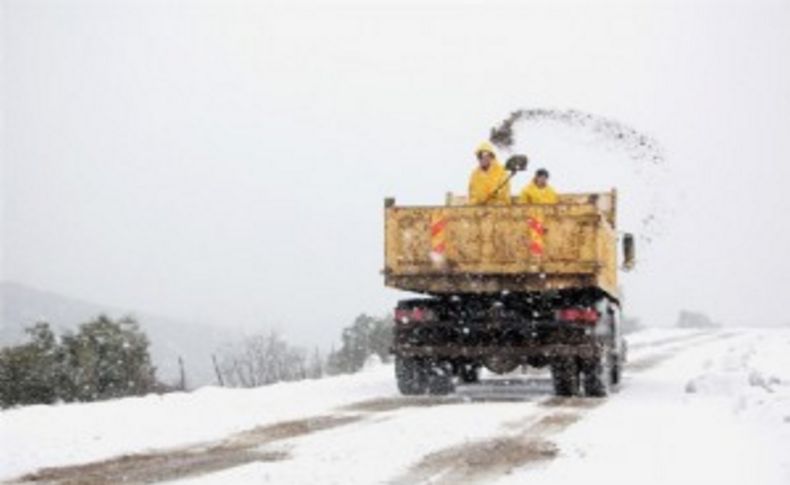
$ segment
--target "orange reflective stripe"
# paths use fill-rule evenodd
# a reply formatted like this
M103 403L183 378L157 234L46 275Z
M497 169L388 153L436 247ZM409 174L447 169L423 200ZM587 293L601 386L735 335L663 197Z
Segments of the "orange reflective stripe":
M541 235L545 233L545 229L542 223L539 219L533 217L529 217L527 223L529 228L534 231L541 234Z
M447 219L443 212L436 212L431 215L431 224L430 228L431 232L431 249L433 253L442 254L446 251L446 233Z
M442 218L432 223L431 230L432 236L435 236L440 233L445 229L447 222L445 218Z
M528 248L531 253L536 256L541 256L544 252L544 244L543 237L546 231L540 219L536 217L528 217L527 222L529 241Z

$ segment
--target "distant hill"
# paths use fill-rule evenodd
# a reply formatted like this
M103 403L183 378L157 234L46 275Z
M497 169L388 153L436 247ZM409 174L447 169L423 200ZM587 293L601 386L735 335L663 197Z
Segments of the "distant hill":
M37 321L47 321L57 333L76 329L79 324L86 322L101 314L115 318L130 315L136 318L151 341L151 351L159 379L168 383L176 383L178 379L178 356L184 359L188 387L193 388L217 383L211 362L211 356L221 344L233 338L233 334L224 329L198 324L183 322L106 306L32 288L12 282L1 282L0 287L0 346L14 345L25 339L24 329Z

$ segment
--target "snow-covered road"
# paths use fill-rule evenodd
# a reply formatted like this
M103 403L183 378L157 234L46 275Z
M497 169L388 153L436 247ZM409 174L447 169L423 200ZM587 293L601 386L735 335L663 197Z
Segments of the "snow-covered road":
M460 388L457 395L444 398L403 398L396 392L391 365L378 365L355 375L244 390L207 388L191 393L128 399L101 403L30 407L0 412L0 479L98 483L173 481L180 483L453 483L488 482L546 484L591 482L656 484L701 483L734 484L790 484L790 330L737 329L712 332L652 329L629 336L630 361L621 391L608 399L552 398L547 373L516 374Z

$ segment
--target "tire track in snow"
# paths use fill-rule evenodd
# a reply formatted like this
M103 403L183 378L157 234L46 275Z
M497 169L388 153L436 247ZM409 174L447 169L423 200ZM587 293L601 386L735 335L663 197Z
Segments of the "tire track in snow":
M256 462L271 462L290 459L288 451L259 449L261 447L298 437L357 423L365 416L352 414L320 416L262 426L238 433L218 443L157 452L127 455L103 461L73 466L46 468L8 483L52 483L72 485L81 484L90 485L124 483L151 483L201 475Z
M670 344L691 340L701 337L710 335L710 331L699 331L690 334L667 337L651 341L641 342L631 345L629 345L629 350L639 350L648 348L661 347Z
M377 413L394 411L405 408L418 408L457 404L468 402L468 400L459 395L450 395L448 396L426 396L404 397L400 396L376 398L357 402L342 406L338 409L344 411L354 411L370 413Z
M544 378L514 379L505 381L497 379L483 380L476 384L459 386L455 394L444 396L397 396L377 398L357 402L337 408L338 410L371 413L381 413L397 411L403 409L432 407L454 405L479 404L490 402L530 402L545 397L547 392L550 392L550 381ZM534 386L525 386L525 382L531 382L539 379L544 385L537 391ZM507 382L512 387L506 390L502 382Z
M698 345L702 345L739 336L738 332L726 332L722 333L697 335L684 339L674 340L670 342L671 346L665 347L669 344L659 345L659 352L649 354L627 363L626 368L628 372L642 372L652 368L672 358L681 352Z
M502 425L503 434L493 437L459 444L428 454L405 473L390 482L395 485L420 483L449 484L482 482L509 473L514 469L542 463L556 458L561 450L549 438L563 431L583 418L583 413L578 411L578 406L588 409L601 405L605 400L569 398L571 399L555 399L553 411L533 415L520 423L509 422Z

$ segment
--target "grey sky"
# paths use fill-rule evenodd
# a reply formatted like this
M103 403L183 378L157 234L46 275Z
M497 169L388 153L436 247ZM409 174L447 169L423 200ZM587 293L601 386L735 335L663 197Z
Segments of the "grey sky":
M790 285L790 230L784 214L790 207L786 186L790 177L790 2L531 4L380 3L373 5L306 3L5 1L2 27L4 135L2 140L3 278L103 303L234 327L276 326L300 343L326 343L360 311L384 313L400 295L382 286L382 199L390 194L407 203L440 203L446 190L463 192L473 163L471 148L512 109L538 107L574 108L618 119L654 136L667 149L667 165L659 169L640 167L614 148L599 145L584 134L553 126L519 126L518 146L551 171L553 184L561 190L621 189L625 229L639 229L639 218L660 205L662 235L640 252L641 268L623 279L629 311L654 324L671 324L679 307L700 309L725 322L744 325L785 319L783 291Z

